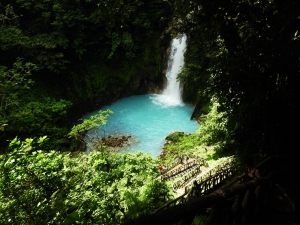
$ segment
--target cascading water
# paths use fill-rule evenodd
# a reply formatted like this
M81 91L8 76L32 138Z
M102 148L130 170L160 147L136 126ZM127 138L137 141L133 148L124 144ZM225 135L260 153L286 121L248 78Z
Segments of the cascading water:
M199 126L199 124L195 121L190 119L193 109L192 107L183 103L181 97L180 85L177 81L177 76L183 65L183 58L186 42L186 37L184 34L182 37L174 39L171 44L171 52L168 64L168 70L166 76L168 81L166 89L164 90L162 94L140 95L121 99L108 106L101 108L101 110L111 109L114 113L108 118L107 124L104 128L99 127L99 131L104 134L103 129L105 130L105 135L117 136L122 135L129 136L139 141L124 148L120 151L126 152L128 151L132 152L139 151L148 152L155 156L159 155L163 146L165 141L165 137L171 133L176 131L188 133L195 133ZM97 113L99 110L96 111L85 116L87 118Z
M166 88L161 95L157 95L154 99L154 103L162 104L166 106L172 106L181 105L182 103L180 82L177 80L177 76L180 72L182 67L184 64L184 54L186 47L186 35L181 35L181 36L172 40L171 47L171 51L168 62L168 66L166 76L167 80L167 84Z

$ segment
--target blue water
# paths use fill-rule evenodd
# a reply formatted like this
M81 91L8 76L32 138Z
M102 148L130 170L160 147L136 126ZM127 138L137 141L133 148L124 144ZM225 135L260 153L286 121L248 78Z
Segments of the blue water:
M199 128L199 124L194 120L189 120L193 111L193 107L182 103L182 104L175 106L167 106L158 100L162 96L153 94L151 95L142 95L125 98L105 107L101 108L101 110L111 109L114 113L109 116L107 124L100 128L105 130L105 135L131 135L134 139L138 139L138 142L130 146L130 149L126 149L126 151L134 152L139 151L151 153L154 157L160 154L165 141L165 137L171 133L176 131L185 132L186 134L193 133ZM97 113L100 110L98 110L85 116L86 118Z

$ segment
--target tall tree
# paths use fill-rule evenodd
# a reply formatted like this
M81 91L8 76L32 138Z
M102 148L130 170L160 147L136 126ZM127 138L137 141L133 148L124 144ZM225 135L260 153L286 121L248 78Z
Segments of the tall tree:
M5 128L1 125L1 129L7 132L9 128L12 134L19 135L29 132L31 136L38 136L67 133L65 129L66 123L66 112L71 106L78 109L69 111L79 116L92 108L77 107L87 103L92 104L97 99L98 103L106 104L110 101L115 100L125 93L129 83L137 77L146 84L150 72L156 78L161 74L161 36L168 23L169 4L162 0L153 0L149 1L139 0L122 1L76 0L65 1L57 0L3 0L0 4L0 80L7 79L8 71L13 77L12 72L17 59L22 59L25 65L33 64L36 70L32 70L30 91L24 95L21 88L16 88L9 94L17 96L20 107L10 110L6 109L6 122L10 116L10 121ZM118 95L110 94L113 90L110 86L117 86L125 92ZM3 97L4 88L0 93L1 99ZM116 99L107 99L109 95ZM1 107L0 114L4 113Z
M285 153L295 151L297 144L297 135L294 128L299 126L299 118L298 114L299 104L298 98L299 94L299 49L300 45L298 32L300 28L299 11L300 5L298 1L265 0L261 1L209 1L205 0L193 1L175 1L170 1L174 11L175 17L172 27L178 32L185 32L189 36L185 67L180 77L187 90L198 94L199 98L204 100L213 97L217 98L220 104L219 110L227 113L228 117L227 127L231 134L230 147L239 151L263 154Z

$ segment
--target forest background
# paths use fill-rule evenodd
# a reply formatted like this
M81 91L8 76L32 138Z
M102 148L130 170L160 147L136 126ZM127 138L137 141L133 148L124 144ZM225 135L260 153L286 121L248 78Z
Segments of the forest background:
M159 0L145 1L141 0L117 1L78 0L62 1L38 0L5 0L0 2L0 105L1 175L1 199L15 199L0 206L7 219L3 224L16 220L27 224L47 219L53 223L70 223L88 218L92 221L105 220L97 207L104 198L99 197L93 210L79 202L73 205L72 201L82 197L70 197L65 190L78 190L77 194L89 187L100 192L88 195L87 201L101 194L98 181L75 188L61 181L73 182L78 173L62 171L68 160L59 152L65 148L65 139L71 128L82 114L129 95L155 92L161 88L164 80L164 64L167 54L166 50L172 37L182 33L187 34L188 42L184 68L179 78L184 88L183 99L196 105L195 117L204 123L211 108L219 113L213 122L207 122L204 144L209 145L219 144L218 153L222 155L250 155L257 159L274 154L297 154L299 118L299 55L300 3L296 1L267 0L259 1L212 1ZM123 204L117 203L113 207L119 216L105 218L109 223L120 222L126 215L133 218L138 214L131 215L129 208L138 206L138 202L130 191L125 192ZM163 200L156 197L139 199L139 204L155 202L159 205L169 197L164 187L149 181L149 196L153 194L154 188L162 190ZM116 160L91 154L91 163L99 156L97 163L87 165L110 174L107 162ZM126 179L124 187L134 186L131 180ZM46 177L48 173L59 180L53 182ZM68 148L75 151L78 145L73 142ZM68 196L71 200L61 203L62 196ZM131 167L133 174L139 174L140 169ZM151 157L145 161L151 161L153 171L156 164ZM141 191L145 186L136 179ZM31 189L41 194L26 192ZM91 179L81 175L79 179ZM59 202L57 208L52 199ZM123 164L117 162L115 169ZM129 176L122 174L120 180ZM44 163L38 168L39 163L35 159ZM17 215L13 212L21 207ZM72 164L71 168L80 168ZM219 107L213 108L214 103ZM119 179L107 178L114 181Z

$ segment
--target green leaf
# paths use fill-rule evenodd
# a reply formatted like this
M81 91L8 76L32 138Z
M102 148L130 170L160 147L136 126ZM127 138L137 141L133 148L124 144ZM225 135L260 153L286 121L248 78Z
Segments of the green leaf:
M80 220L80 218L78 212L74 212L72 213L67 215L67 217L63 222L62 224L64 225L68 225L73 224Z

